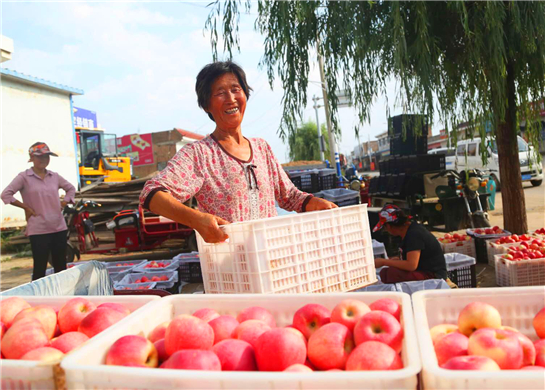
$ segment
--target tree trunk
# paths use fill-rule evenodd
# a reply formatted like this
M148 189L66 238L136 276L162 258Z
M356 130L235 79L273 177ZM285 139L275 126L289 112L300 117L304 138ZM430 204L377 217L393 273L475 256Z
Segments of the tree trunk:
M513 70L512 59L508 59L507 66L507 90L508 104L503 122L499 124L497 131L498 158L499 162L504 223L504 228L509 231L516 234L521 234L526 233L528 228L524 193L522 185L518 148L516 123L516 94Z

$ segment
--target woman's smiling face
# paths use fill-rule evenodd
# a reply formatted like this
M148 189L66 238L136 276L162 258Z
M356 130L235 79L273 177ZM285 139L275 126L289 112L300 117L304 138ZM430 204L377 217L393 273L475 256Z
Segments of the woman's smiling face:
M213 117L218 128L224 130L235 129L240 126L244 116L247 98L235 74L231 73L227 73L218 77L212 85L209 105L207 110Z

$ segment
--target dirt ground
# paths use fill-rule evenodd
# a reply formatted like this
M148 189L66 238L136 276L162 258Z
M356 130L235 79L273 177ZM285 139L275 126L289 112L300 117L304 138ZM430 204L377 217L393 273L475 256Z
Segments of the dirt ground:
M30 281L32 272L32 257L15 258L10 254L2 254L0 264L0 291L12 288ZM545 185L537 187L532 187L530 183L524 185L529 230L533 230L545 227ZM477 264L476 270L478 287L496 287L494 269L486 264ZM503 218L501 193L496 194L496 209L490 212L490 220L492 225L503 226ZM127 255L114 256L110 255L82 255L82 260L103 259L108 259L115 262L117 256L118 257ZM183 292L193 293L191 292L202 290L202 285L185 285ZM141 258L151 255L152 251L145 253L140 253ZM162 257L165 258L170 258L174 255L169 254L170 257Z

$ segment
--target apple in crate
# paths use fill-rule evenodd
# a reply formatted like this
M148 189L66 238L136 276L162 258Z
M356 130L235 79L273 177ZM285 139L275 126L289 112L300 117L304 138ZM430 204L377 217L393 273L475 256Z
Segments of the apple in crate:
M311 363L317 368L321 370L326 370L335 368L344 369L348 358L355 346L352 334L348 327L340 323L333 322L323 326L312 334L308 342L308 357Z
M239 323L233 316L227 315L222 315L208 322L208 323L212 328L214 332L214 344L227 339L233 338L234 332L237 327Z
M37 319L30 317L19 320L13 324L7 331L2 340L1 347L1 352L4 357L8 359L19 359L31 350L50 345L50 341L41 324Z
M536 356L536 352L535 347L532 341L527 337L521 333L516 330L504 330L509 332L518 338L518 339L523 351L523 361L522 365L524 366L531 365L535 365Z
M9 297L11 298L4 299L0 301L0 320L8 329L12 324L13 320L18 313L23 310L31 307L26 301L21 298L17 297Z
M458 356L453 358L452 358L445 363L441 368L452 370L469 370L492 371L500 371L500 368L497 363L493 360L487 357L483 356Z
M545 339L545 307L544 307L537 313L533 320L533 326L535 331L537 335L540 339Z
M295 312L293 319L293 327L300 331L307 339L317 330L322 326L330 322L331 313L329 309L319 304L307 304Z
M221 367L222 371L257 371L254 349L250 344L244 341L235 339L228 339L219 342L213 346L212 350L218 357L221 363Z
M501 369L517 369L521 368L523 364L523 349L516 335L512 332L499 329L487 328L483 328L476 331L469 337L468 354L470 355L485 356L490 358L496 362Z
M261 307L253 306L255 307L250 307L245 309L239 313L236 320L240 323L250 320L259 320L267 324L271 328L276 327L276 323L275 319L269 311Z
M299 364L293 364L284 370L284 372L313 372L313 370L309 367L305 365Z
M111 346L106 356L106 365L118 365L123 366L129 364L143 365L149 367L157 367L158 363L158 354L154 344L142 336L134 335L128 335L120 338Z
M256 343L255 352L257 364L260 371L282 371L290 366L294 364L304 364L306 359L307 351L305 343L302 336L296 333L293 329L285 328L273 328L260 336Z
M486 303L480 302L474 302L465 306L460 313L458 319L458 328L461 333L469 337L475 331L482 328L501 328L501 318L499 313L496 308Z
M542 339L535 342L534 345L536 352L536 356L535 365L538 366L545 367L545 339Z
M96 306L91 302L83 298L73 298L66 302L61 308L58 313L58 323L61 333L77 331L82 320L91 312L96 309Z
M16 317L13 320L13 324L20 320L24 318L35 318L41 323L48 338L52 339L55 333L56 328L57 324L57 316L55 310L51 307L43 305L39 305L25 309L18 313Z
M197 370L217 371L221 371L221 363L218 357L213 351L203 350L185 349L187 350L180 350L176 352L165 362L160 366L161 368L172 369Z
M67 332L52 340L51 342L51 346L59 350L64 353L67 353L89 340L88 336L80 332Z
M434 346L435 351L437 359L439 366L441 366L445 363L451 358L457 356L464 356L468 354L468 345L469 341L468 337L457 332L453 332L442 337Z
M395 370L403 368L403 364L399 355L396 351L384 343L376 341L368 341L359 345L353 350L348 359L346 365L346 371L363 371L386 370Z
M439 324L441 325L437 325L430 329L430 333L433 345L434 344L435 345L440 339L446 335L454 332L458 332L458 326L453 324Z
M165 335L165 345L167 353L172 357L176 351L188 349L195 349L210 350L214 343L214 330L208 323L196 317L188 315L180 315L173 319L167 328Z
M387 298L383 298L374 302L369 306L372 311L377 310L386 312L392 315L400 322L401 307L398 303L391 299Z
M102 303L104 304L100 304L97 308L103 308L105 307L113 309L121 312L125 314L125 315L129 315L131 312L130 310L123 305L118 303Z
M368 341L378 341L386 344L399 353L401 350L403 338L403 329L394 316L386 312L376 310L378 311L372 311L363 316L354 328L354 336L355 344L359 346L361 344Z
M147 338L153 343L154 343L159 340L165 338L166 330L168 326L170 323L170 321L168 321L160 324L155 327L149 334Z
M158 355L159 362L162 363L166 361L170 356L166 351L165 343L164 339L161 339L154 342L154 345L157 351Z
M57 361L63 358L64 353L55 348L51 347L39 347L41 348L34 349L28 352L19 359L24 360L47 362L52 362Z
M239 324L234 331L233 336L237 339L245 341L251 344L255 348L257 340L262 334L271 329L267 324L259 320L248 320Z
M192 315L206 322L208 322L220 316L215 310L207 308L196 310Z
M0 322L0 340L3 337L7 329L6 325L2 322Z
M87 315L81 322L78 328L78 331L85 334L90 338L101 332L122 319L127 316L126 314L117 310L107 307L103 307L96 309Z
M360 301L352 299L347 299L336 305L331 314L331 322L340 323L344 325L351 331L353 331L354 327L361 317L372 310L366 304Z

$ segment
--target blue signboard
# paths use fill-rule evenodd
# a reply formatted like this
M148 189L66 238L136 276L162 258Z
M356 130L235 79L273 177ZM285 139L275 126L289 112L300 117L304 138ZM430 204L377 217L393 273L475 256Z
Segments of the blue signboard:
M74 126L88 128L93 129L98 127L97 118L96 112L80 108L74 107Z

